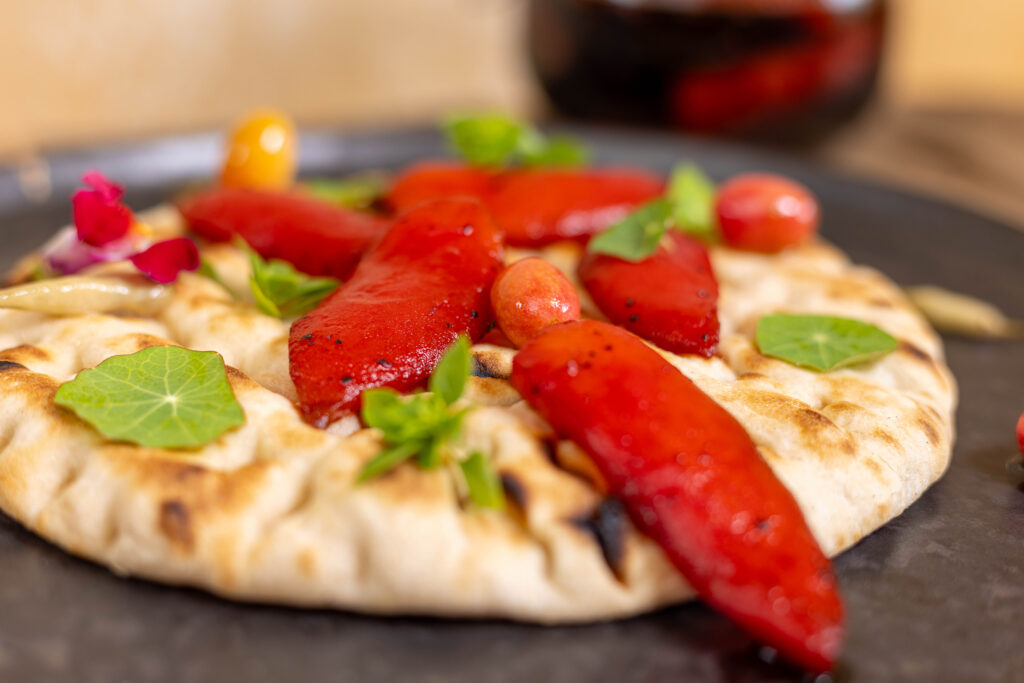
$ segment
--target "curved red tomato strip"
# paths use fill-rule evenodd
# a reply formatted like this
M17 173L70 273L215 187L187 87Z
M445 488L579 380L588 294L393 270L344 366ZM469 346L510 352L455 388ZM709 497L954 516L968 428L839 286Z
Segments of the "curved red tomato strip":
M374 215L347 209L300 194L250 189L216 188L185 198L178 206L192 232L208 241L223 242L239 236L264 258L276 258L289 262L303 273L345 279L352 273L363 254L386 232L390 222Z
M588 252L579 265L579 275L584 286L602 313L611 321L671 352L710 357L715 353L719 339L719 323L717 315L718 286L713 274L707 250L700 242L677 231L670 231L666 237L667 243L659 247L650 257L638 262L630 262L613 256Z
M404 392L414 388L429 376L445 350L461 332L475 341L484 334L491 320L488 292L501 265L501 246L498 233L484 207L473 199L448 199L423 204L399 217L384 239L362 261L353 276L312 312L292 325L289 344L290 372L298 393L300 407L306 418L319 427L358 408L362 391L384 385Z
M584 321L551 326L516 355L511 379L518 392L561 434L568 436L590 455L614 494L623 501L637 527L656 541L695 589L707 601L792 660L816 672L833 667L842 637L842 607L830 563L815 541L793 497L773 474L740 424L731 415L640 340L624 330L602 322Z
M411 167L397 178L387 198L388 206L400 212L426 200L454 196L473 196L484 202L505 234L506 243L515 246L540 246L557 240L582 238L604 230L638 205L662 194L665 185L660 178L645 171L629 169L522 169L494 172L476 167L446 162L431 162Z

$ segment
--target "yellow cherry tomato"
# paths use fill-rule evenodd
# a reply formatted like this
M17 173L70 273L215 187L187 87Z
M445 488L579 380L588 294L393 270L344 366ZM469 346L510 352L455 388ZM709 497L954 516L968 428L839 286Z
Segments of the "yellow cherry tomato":
M258 110L241 120L232 133L221 177L221 184L226 187L242 187L266 189L287 189L294 183L297 149L297 136L294 124L286 114L271 110Z

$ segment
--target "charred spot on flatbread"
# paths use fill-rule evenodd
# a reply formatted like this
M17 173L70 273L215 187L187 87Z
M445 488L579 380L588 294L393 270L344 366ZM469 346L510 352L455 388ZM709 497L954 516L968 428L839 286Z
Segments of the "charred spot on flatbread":
M604 499L592 513L582 516L573 518L569 521L576 527L591 534L601 550L602 557L618 580L624 581L624 561L626 549L626 535L629 528L628 516L621 501L614 497L609 496Z

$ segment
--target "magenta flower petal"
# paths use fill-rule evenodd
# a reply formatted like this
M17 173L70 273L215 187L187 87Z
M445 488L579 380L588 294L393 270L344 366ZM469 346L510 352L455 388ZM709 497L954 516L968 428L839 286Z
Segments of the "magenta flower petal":
M161 283L169 283L175 281L181 271L194 271L198 269L200 261L198 249L193 241L184 237L158 242L147 249L132 256L131 261L139 270L155 281Z
M123 237L130 231L133 219L131 210L121 202L123 191L121 187L111 182L98 172L90 171L83 176L83 181L94 189L77 191L72 198L74 223L80 240L88 245L100 247Z
M119 202L124 196L124 188L112 182L97 170L90 170L83 175L82 181L91 187L98 193L105 202L110 203Z

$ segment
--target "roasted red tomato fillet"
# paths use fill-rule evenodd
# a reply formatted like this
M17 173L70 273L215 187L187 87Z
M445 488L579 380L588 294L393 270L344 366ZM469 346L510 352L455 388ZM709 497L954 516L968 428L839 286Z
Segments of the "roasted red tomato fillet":
M304 273L345 279L352 273L363 254L384 235L390 225L389 221L371 214L347 209L302 194L250 189L214 188L186 198L179 204L179 208L192 232L208 241L221 242L240 237L264 258L277 258L288 262Z
M290 373L297 389L300 407L307 420L320 427L359 408L361 392L371 387L388 386L404 392L417 387L430 375L444 351L463 333L474 341L483 335L492 321L488 293L502 263L500 237L485 208L475 199L449 199L425 203L398 217L384 239L364 258L352 277L309 314L292 324L289 345Z
M842 605L830 563L817 544L793 496L774 475L741 425L724 409L637 337L603 321L580 321L549 327L516 354L511 378L515 388L556 430L584 448L608 483L611 494L622 500L637 527L658 543L675 566L704 599L790 659L812 671L826 671L834 666L842 638Z
M664 189L663 181L651 173L633 169L520 169L496 172L476 167L443 162L431 162L414 166L397 178L388 196L387 203L394 210L401 211L429 199L457 196L473 196L484 202L505 234L506 243L515 246L539 246L560 240L582 238L604 230L638 205L661 194Z
M637 262L630 262L614 256L588 252L579 265L580 279L597 306L610 321L625 328L671 352L709 357L715 353L719 339L719 322L717 314L718 288L707 250L700 242L677 231L670 231L664 243L649 257Z

